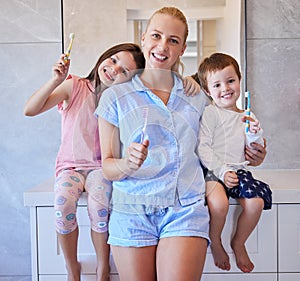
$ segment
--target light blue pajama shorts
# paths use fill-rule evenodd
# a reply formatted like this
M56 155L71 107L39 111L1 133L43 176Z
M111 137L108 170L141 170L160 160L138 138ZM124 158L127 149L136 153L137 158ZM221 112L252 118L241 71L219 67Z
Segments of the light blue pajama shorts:
M148 207L144 206L144 212L134 213L129 213L121 212L113 208L110 215L109 226L109 236L108 243L115 246L132 247L140 247L157 245L161 238L186 236L184 237L201 237L207 239L209 245L209 215L207 206L204 205L204 200L200 200L188 206L181 206L179 202L174 206L165 208L159 207Z

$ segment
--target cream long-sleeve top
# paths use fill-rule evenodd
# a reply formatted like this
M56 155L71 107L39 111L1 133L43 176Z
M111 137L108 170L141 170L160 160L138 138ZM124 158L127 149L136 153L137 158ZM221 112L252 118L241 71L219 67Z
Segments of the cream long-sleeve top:
M228 171L235 171L239 169L247 169L248 161L245 160L245 145L254 142L263 144L263 140L262 135L263 131L261 128L256 134L250 133L245 134L245 124L242 120L242 117L245 116L245 112L237 112L220 108L213 104L206 106L200 124L199 137L198 154L203 165L214 173L219 179L224 180L224 174ZM256 119L255 115L251 111L251 117Z

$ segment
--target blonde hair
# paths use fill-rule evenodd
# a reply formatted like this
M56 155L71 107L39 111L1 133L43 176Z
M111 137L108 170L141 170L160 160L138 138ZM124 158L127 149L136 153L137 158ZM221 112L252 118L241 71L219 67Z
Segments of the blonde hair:
M188 28L188 23L186 18L182 11L175 7L164 7L154 12L148 21L146 29L147 30L150 23L153 17L157 14L162 14L172 16L176 18L182 22L185 26L185 30L184 43L186 43L186 40L188 36L189 31Z
M182 11L175 7L164 7L154 12L148 21L145 31L147 31L149 24L150 24L152 19L155 15L160 14L168 15L174 17L179 20L185 25L185 29L184 40L183 44L185 44L188 36L189 31L188 27L188 23L186 18ZM181 68L181 74L183 73L184 69L184 65L181 61L179 57L178 59L172 68L172 71L179 72L179 68Z

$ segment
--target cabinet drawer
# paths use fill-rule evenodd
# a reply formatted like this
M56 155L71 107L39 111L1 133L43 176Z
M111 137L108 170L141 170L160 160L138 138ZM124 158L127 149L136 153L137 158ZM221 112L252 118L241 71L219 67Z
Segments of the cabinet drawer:
M42 275L39 277L39 281L66 281L66 275ZM96 281L96 276L94 275L81 275L81 281ZM119 279L118 275L111 275L110 277L110 281L119 281Z
M286 205L279 205L278 216L278 236L279 244L278 242L279 262L279 272L300 272L300 204L288 204Z
M39 274L51 275L52 274L66 274L64 257L59 245L55 229L54 220L54 207L37 207L37 220L38 236L37 240L38 246L38 258ZM96 257L90 234L90 223L87 212L87 208L84 206L79 206L77 210L77 219L79 227L78 257L81 264L83 274L95 274L96 268ZM116 274L116 270L111 255L111 272Z
M276 240L277 226L276 218L277 212L277 205L273 205L271 210L263 211L262 215L258 224L248 239L246 245L249 255L255 266L254 272L277 272L277 238ZM233 272L242 273L236 266L233 252L230 246L230 241L236 226L237 218L241 211L241 207L238 205L230 205L226 223L222 235L222 239L224 247L229 255L231 264L231 273ZM204 269L204 272L213 273L222 273L226 275L224 271L218 268L214 265L214 261L209 248ZM243 277L247 275L243 275Z
M201 281L250 281L277 281L277 274L275 273L261 273L241 274L235 274L229 273L224 274L219 273L221 274L203 274Z

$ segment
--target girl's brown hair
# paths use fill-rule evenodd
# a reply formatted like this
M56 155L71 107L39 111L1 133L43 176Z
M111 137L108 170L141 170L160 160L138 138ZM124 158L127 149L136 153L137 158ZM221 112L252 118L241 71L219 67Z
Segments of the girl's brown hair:
M101 63L108 58L122 51L127 51L131 53L135 61L137 69L144 69L145 65L145 59L140 47L138 45L131 43L121 43L110 48L103 53L99 58L97 62L94 67L85 79L87 79L92 82L94 82L95 90L94 94L97 96L101 90L101 83L100 78L98 73L98 69Z

